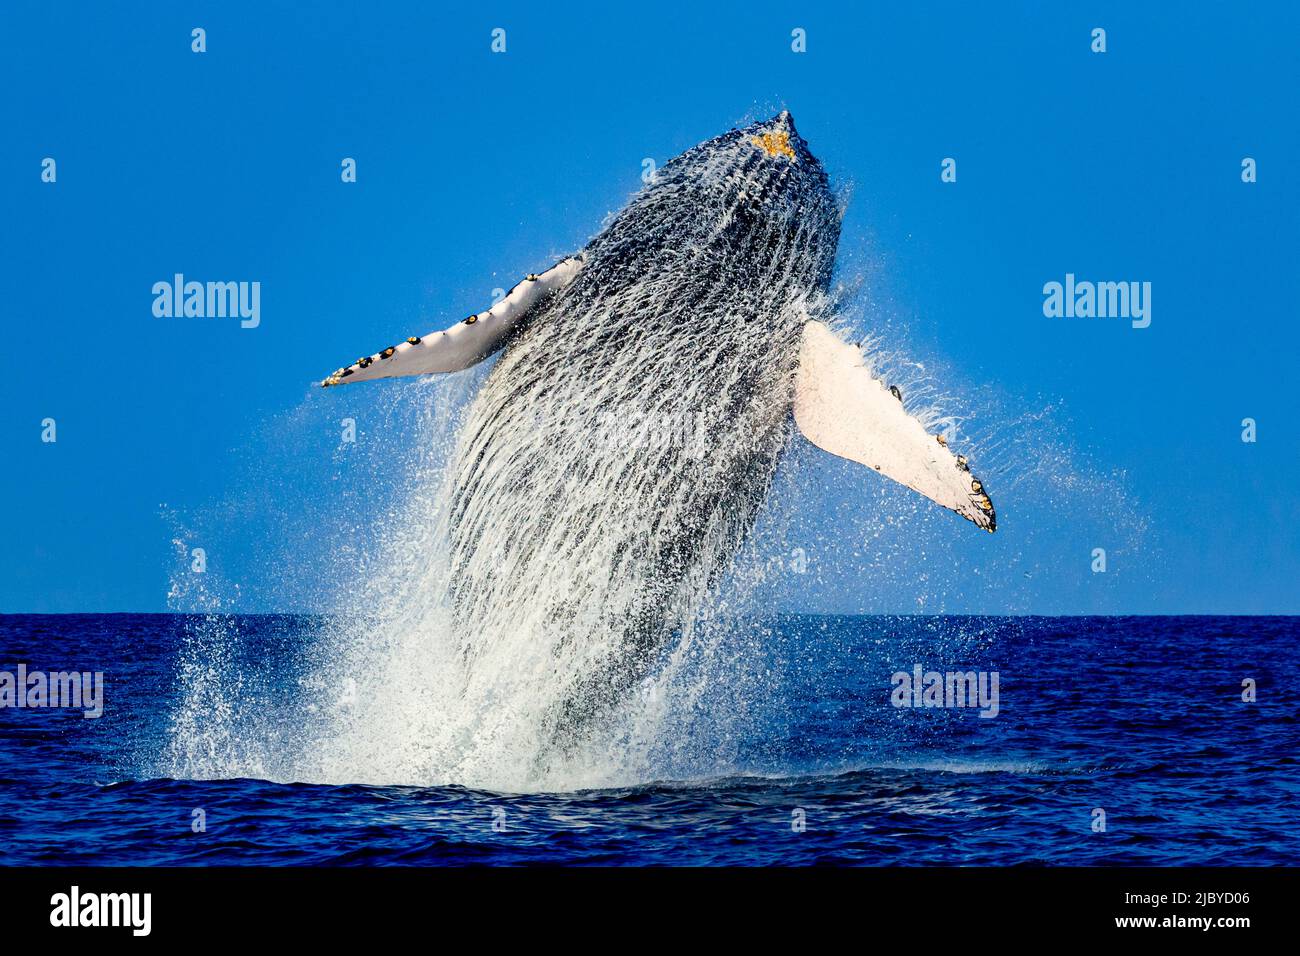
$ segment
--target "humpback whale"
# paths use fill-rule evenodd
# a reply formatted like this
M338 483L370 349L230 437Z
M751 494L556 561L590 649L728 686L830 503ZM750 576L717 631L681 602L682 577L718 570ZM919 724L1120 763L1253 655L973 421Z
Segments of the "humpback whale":
M496 304L441 331L412 337L336 370L320 384L331 387L383 378L453 372L499 356L468 408L452 461L448 521L450 610L467 659L511 629L532 628L540 654L565 655L567 667L556 669L551 739L626 695L737 554L772 483L778 463L797 433L825 451L867 466L991 533L997 527L993 502L964 459L906 410L899 390L875 378L860 349L833 331L830 291L842 216L823 168L785 110L771 119L725 133L672 159L583 249L517 284Z

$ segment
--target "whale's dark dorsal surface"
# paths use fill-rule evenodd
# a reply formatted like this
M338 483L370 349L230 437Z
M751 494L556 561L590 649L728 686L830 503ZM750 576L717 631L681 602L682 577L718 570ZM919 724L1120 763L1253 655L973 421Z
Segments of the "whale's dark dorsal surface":
M840 213L823 170L785 111L770 120L724 134L673 159L580 253L520 283L497 305L444 331L412 339L338 370L322 384L335 385L389 376L453 371L502 352L472 404L458 444L449 517L453 610L470 656L477 643L517 628L536 628L538 653L577 653L584 659L557 697L557 724L583 716L623 691L685 619L736 553L767 493L793 424L814 444L894 478L991 532L995 513L977 478L863 366L862 354L821 323L839 240Z

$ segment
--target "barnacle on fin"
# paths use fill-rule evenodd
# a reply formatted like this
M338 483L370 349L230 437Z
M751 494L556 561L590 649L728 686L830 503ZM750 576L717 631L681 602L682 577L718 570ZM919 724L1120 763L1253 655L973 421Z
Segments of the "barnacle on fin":
M890 385L889 390L894 397L901 402L903 398L901 391L898 387L894 385Z
M353 370L350 366L338 369L321 382L321 387L329 387L339 385L342 379L353 374Z
M372 364L372 359L369 357L363 357L358 359L356 363L359 367L363 369L369 367L370 364Z
M396 349L395 347L389 347L383 351L380 355L381 359L386 359L391 357L395 353Z
M413 346L420 344L421 338L416 336L412 336L407 339L407 343Z
M957 467L963 471L969 472L968 459L963 455L957 455Z
M472 314L464 320L464 324L474 324L478 319L477 314Z
M938 443L942 446L947 447L947 439L941 432L935 436Z

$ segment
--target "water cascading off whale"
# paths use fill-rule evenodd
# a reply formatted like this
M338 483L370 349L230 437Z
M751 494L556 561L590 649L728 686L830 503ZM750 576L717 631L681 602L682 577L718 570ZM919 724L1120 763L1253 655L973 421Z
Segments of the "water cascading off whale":
M498 304L447 329L407 340L336 371L322 385L462 370L500 351L500 357L471 404L452 465L448 522L451 609L463 656L471 661L492 643L529 635L520 645L555 661L544 730L554 739L619 699L698 608L749 532L794 430L832 454L864 464L988 530L996 528L992 502L963 459L905 410L900 394L871 375L857 346L842 341L824 322L842 218L825 173L784 111L773 119L711 139L671 161L582 251L519 283Z

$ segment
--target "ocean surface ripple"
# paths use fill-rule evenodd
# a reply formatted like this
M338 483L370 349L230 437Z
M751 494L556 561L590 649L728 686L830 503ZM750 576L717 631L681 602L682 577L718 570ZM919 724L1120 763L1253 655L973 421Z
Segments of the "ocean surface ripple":
M0 616L0 669L104 671L104 716L85 720L77 710L0 709L0 864L288 865L578 864L718 865L886 864L1257 865L1300 863L1295 646L1300 619L1279 617L1041 618L786 616L732 628L752 670L769 676L772 693L747 701L744 719L710 720L710 707L735 708L722 686L696 701L697 719L660 730L689 740L657 765L684 771L658 779L567 791L501 792L456 782L373 783L360 763L357 782L306 782L314 687L302 683L310 647L322 621L312 617L239 617L219 621L229 656L257 663L244 687L255 715L212 714L223 734L202 738L214 766L230 766L229 776L178 780L162 771L176 745L178 703L188 678L177 665L197 623L183 615ZM999 714L988 720L971 708L899 708L891 705L891 673L926 669L999 672ZM1256 681L1258 700L1242 701L1245 678ZM1105 810L1105 831L1095 830L1096 810Z

